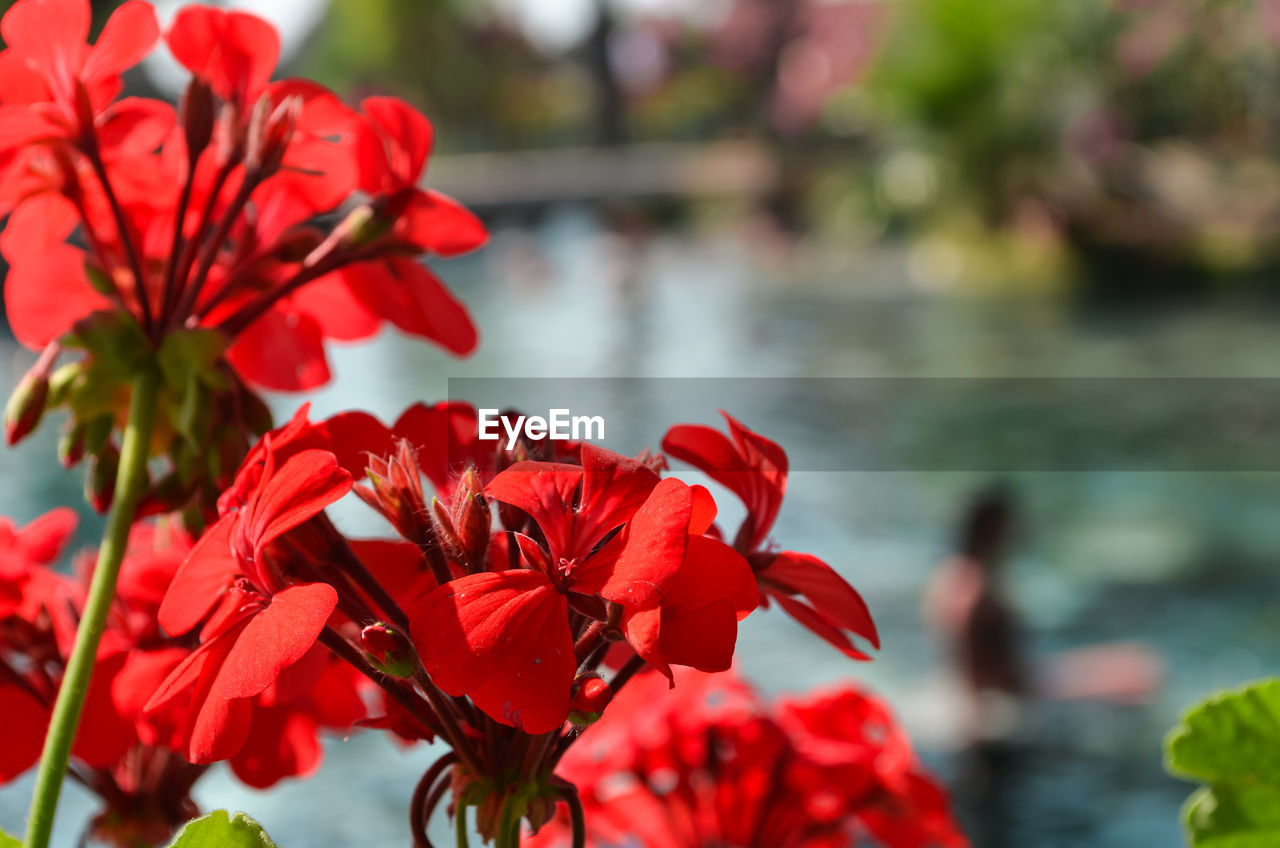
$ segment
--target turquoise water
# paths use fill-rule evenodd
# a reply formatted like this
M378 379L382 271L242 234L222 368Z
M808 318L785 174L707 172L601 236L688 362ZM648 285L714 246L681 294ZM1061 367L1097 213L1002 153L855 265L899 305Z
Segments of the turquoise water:
M602 232L590 216L564 213L531 230L497 228L494 242L481 256L441 266L444 274L474 311L483 335L480 353L464 363L389 333L372 344L334 351L335 383L313 399L318 415L358 406L391 418L412 400L444 398L450 377L1031 377L1270 376L1280 355L1279 315L1252 304L1218 304L1116 313L1080 309L1058 299L979 298L915 291L891 255L873 262L809 248L784 250L725 233L625 239ZM1010 577L1034 657L1107 640L1143 640L1164 656L1167 684L1148 707L1056 706L1036 716L1036 742L1020 757L1001 821L1010 845L1168 846L1178 844L1176 809L1189 788L1161 774L1159 743L1181 709L1208 690L1280 670L1280 618L1275 600L1280 477L1273 473L1038 472L1012 473L1024 513ZM852 664L773 611L744 624L739 649L743 672L770 691L796 690L853 676L889 698L939 772L965 789L955 727L959 701L918 612L920 589L946 549L963 497L989 478L984 473L808 471L795 472L775 534L781 545L822 555L864 593L882 630L884 648L872 664ZM413 783L438 752L422 748L402 752L370 733L332 741L320 774L261 793L244 790L219 770L200 785L200 804L244 809L260 819L284 848L406 844L405 811ZM55 432L48 426L38 438L0 456L0 510L24 520L59 502L79 502L79 475L49 472ZM787 446L819 438L802 410L751 404L759 416L746 422ZM57 845L73 846L92 800L72 788L57 835ZM0 828L20 829L30 782L0 789ZM655 445L669 421L641 403L631 413ZM7 391L31 358L5 349L0 379ZM374 532L377 526L355 505L337 515L353 531ZM280 396L274 406L285 415L297 400ZM832 439L857 437L852 423ZM725 501L730 524L739 514Z

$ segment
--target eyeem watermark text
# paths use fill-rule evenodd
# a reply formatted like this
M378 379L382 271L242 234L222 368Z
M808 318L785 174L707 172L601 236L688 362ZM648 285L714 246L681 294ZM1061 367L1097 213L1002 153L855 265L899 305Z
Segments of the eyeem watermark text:
M539 441L545 439L564 441L599 441L605 439L605 422L603 416L574 416L568 408L554 408L549 410L547 417L516 415L501 416L499 409L483 408L478 410L479 436L481 440L499 441L504 431L507 437L506 450L514 449L522 433L528 441Z

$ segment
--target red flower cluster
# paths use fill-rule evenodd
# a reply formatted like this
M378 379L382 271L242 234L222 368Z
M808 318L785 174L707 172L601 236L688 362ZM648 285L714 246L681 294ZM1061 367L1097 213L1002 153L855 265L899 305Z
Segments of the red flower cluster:
M109 809L93 823L94 838L123 846L161 843L196 811L189 792L206 769L183 755L182 737L189 712L179 704L151 710L146 701L173 669L191 663L191 642L167 634L156 623L163 598L191 545L179 528L167 523L135 526L84 710L84 717L72 751L74 778L107 801ZM7 782L27 770L38 758L52 706L71 646L93 559L79 558L75 576L67 577L51 569L76 525L73 513L57 509L17 531L7 520L0 520L0 712L0 782ZM230 762L236 774L251 786L266 787L287 776L307 774L319 765L318 726L348 727L365 714L354 687L355 671L319 650L309 658L305 679L301 672L259 699L268 707L255 716L247 744Z
M676 691L667 697L661 677L644 674L614 700L605 719L589 729L561 762L557 774L577 785L585 808L589 845L646 848L691 848L766 845L782 848L851 848L869 842L891 848L963 848L968 844L952 818L945 793L917 761L906 736L880 701L854 688L839 688L769 705L733 675L706 675L681 673ZM521 843L529 848L570 845L569 823L563 811L552 823Z
M768 545L788 479L785 452L730 418L730 437L704 426L678 425L662 441L665 453L698 466L744 501L749 514L730 544L719 531L711 492L664 475L663 456L626 457L590 444L523 440L506 447L479 439L477 411L463 403L415 404L390 426L358 411L311 423L306 406L276 430L252 386L309 389L329 379L324 341L367 339L385 322L465 356L478 340L468 313L418 259L468 252L487 238L479 220L449 199L420 187L433 137L427 118L396 98L367 98L357 111L309 80L273 80L280 47L275 29L255 16L197 5L180 10L162 40L192 77L178 105L121 95L121 77L163 37L147 2L124 2L91 45L89 0L18 0L0 21L0 204L7 318L22 343L44 350L5 408L10 443L32 431L51 407L71 412L59 455L67 467L88 459L90 503L112 511L98 580L87 590L88 560L69 578L51 570L75 523L61 510L20 529L0 520L0 782L35 763L55 699L72 706L93 667L70 773L106 802L93 835L118 845L157 844L194 811L190 789L209 764L224 759L243 782L259 788L318 767L321 728L378 727L406 742L441 738L451 750L422 777L409 808L415 848L429 848L427 820L449 792L460 829L474 807L476 828L504 848L518 846L522 821L537 832L562 800L580 814L582 800L563 776L583 779L598 841L641 826L656 845L845 845L864 832L891 846L959 845L941 796L880 704L852 691L767 712L737 683L717 689L700 674L730 669L741 619L772 602L851 657L866 658L852 639L878 640L862 597L821 560ZM389 539L346 539L324 510L352 492L389 522ZM603 763L636 781L623 802L607 797L602 769L573 754L578 736L604 714L615 716L588 737L610 745ZM60 770L73 723L56 720L42 779ZM53 821L48 792L37 795L33 833ZM114 599L109 590L131 520L135 523ZM94 666L93 645L109 600L112 604ZM624 690L646 666L657 671Z
M0 23L7 49L0 53L0 210L11 217L0 247L12 267L5 288L5 308L15 333L27 345L40 348L66 334L82 318L113 305L133 315L153 340L185 327L215 327L234 341L228 355L237 370L250 381L270 388L309 389L329 379L322 339L356 340L373 335L384 320L462 355L473 350L477 336L465 310L413 256L421 252L450 257L484 242L485 230L471 214L440 194L417 188L433 138L429 122L407 104L392 98L369 98L357 113L316 83L299 80L270 81L279 55L279 38L270 24L248 14L201 6L183 8L164 37L170 51L194 76L176 112L168 103L136 97L119 99L120 75L150 52L160 35L150 4L132 0L116 10L95 45L88 45L89 0L20 0ZM317 222L358 196L365 198L343 225L327 233ZM70 242L77 227L88 251Z
M735 493L749 511L734 538L733 547L746 557L758 581L762 606L774 601L804 626L852 658L865 660L868 656L856 647L848 634L860 636L879 648L878 635L867 605L858 593L827 564L809 554L772 550L767 541L779 511L787 483L788 467L787 455L780 446L744 426L724 412L732 439L705 425L677 425L669 430L662 443L664 453L689 463Z
M6 318L20 342L43 353L4 411L6 438L12 444L34 430L47 409L66 407L71 415L59 454L67 467L87 458L89 499L100 511L109 508L119 455L117 432L136 376L157 369L163 378L153 452L169 458L173 473L155 481L146 508L210 518L213 499L254 439L270 427L265 408L249 386L291 391L316 387L330 378L324 342L368 339L386 322L462 356L474 350L478 336L469 314L419 258L454 256L480 246L488 236L479 220L451 199L419 187L433 140L431 123L407 103L390 97L369 97L355 110L313 81L274 80L280 40L271 25L251 15L203 6L184 7L162 37L150 4L131 0L117 9L94 44L88 44L89 0L18 0L0 22L7 48L0 52L0 214L7 217L0 253L11 266L3 287ZM121 76L161 41L193 76L177 107L148 98L120 97ZM79 356L58 368L67 351Z

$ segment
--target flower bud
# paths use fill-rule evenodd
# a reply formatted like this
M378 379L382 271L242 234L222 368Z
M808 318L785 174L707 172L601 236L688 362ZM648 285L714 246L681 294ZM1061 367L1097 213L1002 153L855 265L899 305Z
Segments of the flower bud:
M571 693L569 720L575 725L586 726L598 720L613 696L613 691L605 681L597 675L593 673L583 675L574 681Z
M210 142L216 118L215 104L212 91L209 85L198 76L193 76L188 86L179 99L178 108L178 115L184 134L189 162L193 164Z
M119 450L111 443L107 443L100 452L92 456L88 464L86 479L85 495L94 510L99 513L105 513L110 507L113 500L116 479L120 457Z
M402 440L391 457L371 457L367 476L370 486L356 486L356 495L384 516L403 537L421 546L435 544L435 533L421 486L421 474L411 446Z
M302 102L300 98L292 96L286 98L272 110L270 99L264 95L256 104L249 123L245 164L246 170L258 179L265 179L279 170L286 151L292 140Z
M49 395L50 386L47 367L43 368L39 363L22 378L7 402L4 412L4 425L6 441L9 445L13 445L31 433L39 424L45 411Z
M469 567L480 564L489 546L492 519L488 504L483 494L483 486L474 468L468 468L454 490L452 522L461 556Z
M462 546L454 527L452 519L444 504L433 496L431 504L430 515L435 535L450 556L459 557L461 554Z
M363 629L361 633L361 641L366 653L367 660L379 671L393 677L403 679L412 677L418 669L418 659L412 644L405 634L382 622L378 622Z
M85 431L84 425L78 422L73 422L62 432L57 449L59 460L64 468L69 469L80 463L86 454Z
M174 512L184 506L191 497L192 491L191 487L183 482L182 475L175 471L170 471L152 484L141 496L136 511L138 517Z
M91 97L83 81L75 79L73 99L76 123L78 124L79 136L73 140L79 148L87 152L97 150L97 136L95 130L95 111Z
M215 148L216 160L219 166L225 166L238 160L243 156L244 148L244 130L237 105L229 102L223 104L218 113L217 120L222 129L218 136L218 142Z

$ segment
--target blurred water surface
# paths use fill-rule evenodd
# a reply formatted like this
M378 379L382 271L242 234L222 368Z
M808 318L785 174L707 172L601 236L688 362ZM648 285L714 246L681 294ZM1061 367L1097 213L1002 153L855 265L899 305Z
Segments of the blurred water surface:
M1279 315L1253 303L1099 312L1051 298L1013 300L957 296L913 290L890 260L863 265L726 232L650 237L609 235L590 215L565 211L531 229L497 227L489 249L441 268L451 285L471 306L483 333L480 353L464 363L388 332L371 344L334 351L335 382L312 400L316 416L358 406L390 419L413 400L437 400L457 377L672 377L1271 376L1280 351ZM1161 652L1168 666L1167 685L1149 707L1056 706L1035 717L1036 741L1021 754L996 812L1006 843L1040 848L1178 845L1177 807L1190 788L1162 775L1159 742L1182 708L1210 689L1280 671L1280 618L1275 597L1280 479L1274 473L1017 472L1001 476L1016 487L1023 515L1010 577L1034 657L1106 640L1142 640ZM738 649L743 672L769 691L794 691L853 677L889 697L931 763L964 795L966 777L956 746L957 697L917 610L923 582L948 549L952 526L965 496L989 480L981 472L799 472L794 474L774 536L784 545L825 558L864 593L882 630L883 648L873 663L854 665L773 610L750 618L742 628ZM258 818L284 848L407 844L406 808L414 783L438 752L421 747L404 752L370 733L332 741L320 773L261 794L239 787L221 770L202 783L196 797L203 807L242 808ZM46 425L36 439L0 456L0 511L24 521L57 503L80 503L78 475L52 470L56 428ZM750 425L785 445L856 439L856 421L844 431L816 432L804 410L752 402ZM92 799L71 786L57 833L57 845L73 846ZM19 831L30 789L29 778L0 791L0 826ZM655 446L669 421L643 403L633 410ZM6 348L1 389L8 391L32 357ZM380 532L359 506L342 506L339 521L357 532ZM278 397L273 403L281 417L291 412L298 398ZM731 525L741 514L726 496L721 514ZM90 519L81 534L88 544L99 526Z

